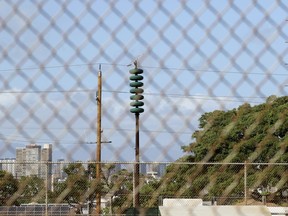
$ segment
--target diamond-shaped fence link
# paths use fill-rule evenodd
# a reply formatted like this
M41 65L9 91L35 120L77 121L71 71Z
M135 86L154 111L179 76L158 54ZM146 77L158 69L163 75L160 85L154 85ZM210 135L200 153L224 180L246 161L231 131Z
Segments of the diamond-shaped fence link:
M152 208L163 204L163 199L176 198L200 198L211 204L248 204L260 203L285 205L287 201L287 102L283 102L282 114L276 116L260 109L262 103L270 103L287 94L287 63L288 7L285 1L168 1L149 1L41 0L5 0L0 2L0 134L1 174L0 178L1 206L8 206L3 212L17 215L17 209L8 209L9 206L19 205L25 209L25 205L38 203L39 211L57 211L62 208L69 215L72 207L79 215L85 209L90 213L95 210L95 193L101 191L102 214L124 214L126 210L132 207L135 196L135 181L134 164L139 164L139 200L141 208ZM144 70L144 113L140 113L140 146L139 161L135 160L135 115L130 112L130 89L129 70L133 69L135 60L138 67ZM101 185L96 177L97 123L99 70L102 72L101 129ZM243 125L237 115L231 117L230 112L243 111L260 104L257 116L247 116L249 125ZM260 125L268 121L263 116L273 116L265 139L260 135ZM209 138L205 131L218 125L224 124L222 131L216 130ZM238 140L256 133L253 139L246 143ZM199 140L203 143L211 143L203 147L195 144ZM221 119L221 111L228 111L227 115ZM213 110L220 110L216 115L211 117ZM226 118L232 119L230 124L222 120ZM279 143L277 149L270 143ZM258 148L251 147L260 141Z

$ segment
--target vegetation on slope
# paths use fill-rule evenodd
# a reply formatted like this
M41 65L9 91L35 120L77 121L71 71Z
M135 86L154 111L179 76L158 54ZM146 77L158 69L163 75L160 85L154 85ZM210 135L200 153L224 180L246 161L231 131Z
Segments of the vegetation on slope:
M210 199L217 196L219 203L234 203L239 200L243 199L245 191L244 182L245 171L243 163L247 163L247 186L248 196L260 201L265 194L269 200L280 204L285 198L285 193L282 192L288 188L288 165L282 164L272 165L266 163L288 163L288 97L282 97L270 96L266 101L266 103L255 106L246 103L235 109L225 111L219 110L203 114L199 120L199 129L192 134L193 142L187 146L182 147L184 151L193 155L178 160L184 162L195 162L195 165L183 165L175 164L170 166L167 171L166 180L167 185L160 193L179 196L200 197Z

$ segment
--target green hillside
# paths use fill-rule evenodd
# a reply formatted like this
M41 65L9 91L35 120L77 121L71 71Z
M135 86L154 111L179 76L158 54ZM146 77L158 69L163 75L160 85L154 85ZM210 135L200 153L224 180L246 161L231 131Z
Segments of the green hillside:
M159 194L164 196L183 197L201 197L210 201L214 196L218 203L228 204L242 202L245 194L251 199L260 201L264 195L268 195L266 200L279 204L284 203L287 198L284 192L288 187L288 135L288 97L282 97L270 96L263 104L252 106L246 103L235 109L226 111L218 110L203 114L199 120L199 130L195 131L192 136L193 140L191 144L182 147L185 152L190 153L191 156L180 158L178 162L195 162L195 164L184 163L184 164L177 163L168 167L167 173L159 185L163 185L158 190ZM244 161L247 165L245 170L244 166ZM243 189L246 183L247 190ZM273 165L264 163L274 163Z

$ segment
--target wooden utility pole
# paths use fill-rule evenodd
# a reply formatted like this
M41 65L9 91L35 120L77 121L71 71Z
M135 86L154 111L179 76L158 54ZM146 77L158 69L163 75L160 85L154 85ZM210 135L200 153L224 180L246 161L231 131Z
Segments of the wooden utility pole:
M99 216L101 213L101 114L102 116L101 110L102 90L102 78L101 65L99 66L98 79L98 86L97 99L96 97L97 103L97 142L96 157L96 181L97 185L96 190L96 215Z

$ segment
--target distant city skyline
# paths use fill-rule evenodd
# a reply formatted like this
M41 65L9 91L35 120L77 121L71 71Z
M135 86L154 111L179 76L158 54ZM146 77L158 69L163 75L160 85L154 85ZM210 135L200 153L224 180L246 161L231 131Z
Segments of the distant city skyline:
M29 144L24 147L17 147L15 150L15 157L7 158L0 158L0 170L4 170L11 173L18 179L22 177L29 176L36 176L45 180L48 178L50 183L56 180L66 179L67 175L64 171L65 167L72 163L82 163L86 170L89 163L93 162L93 160L80 161L78 160L74 161L70 161L66 159L57 159L53 161L53 144L46 144L42 145L38 144ZM140 173L146 175L150 175L158 178L164 175L166 171L167 163L150 163L140 162ZM113 172L117 172L122 169L126 169L131 172L133 171L133 165L126 162L121 163L121 161L117 161L119 162L115 162L115 167ZM105 164L105 161L102 162Z

